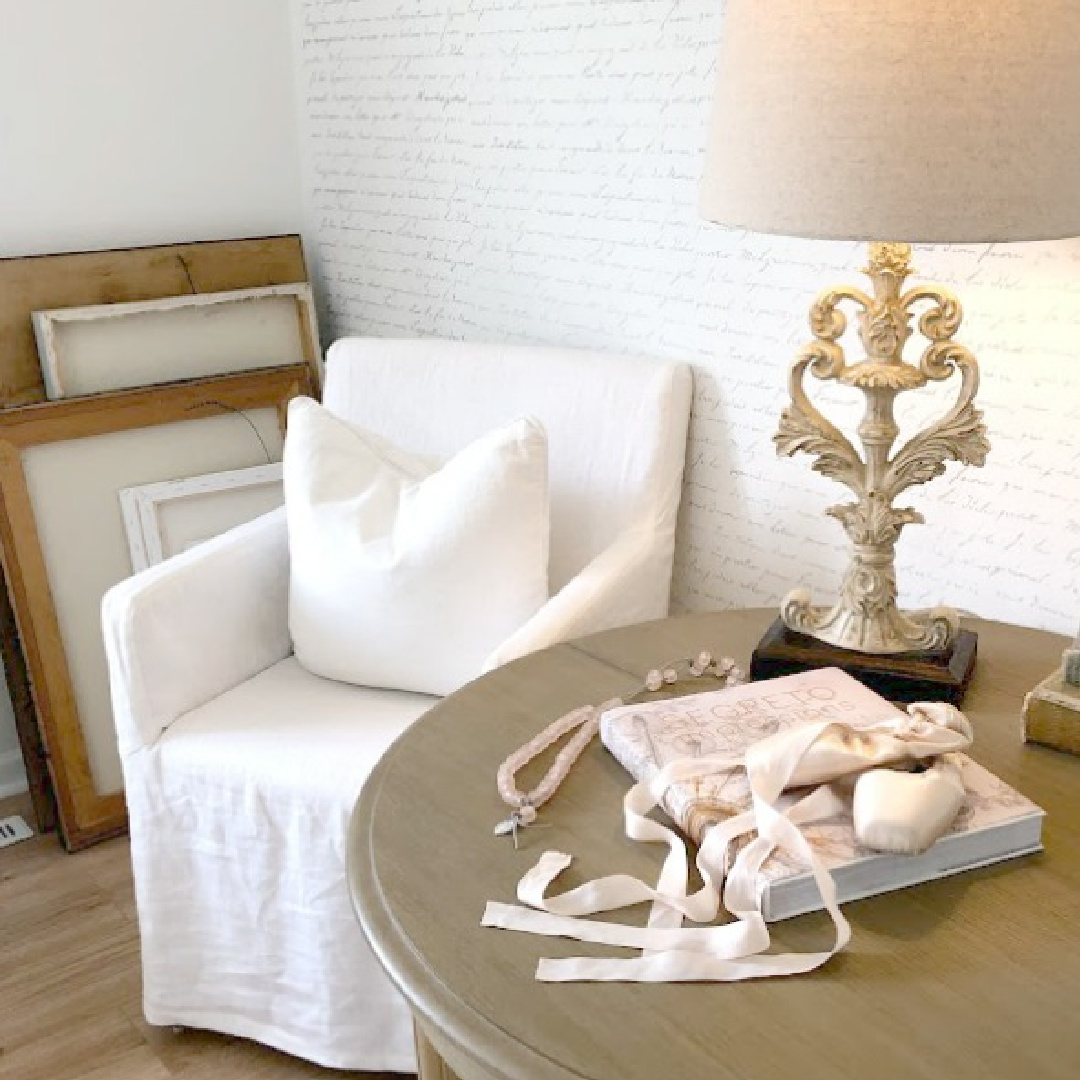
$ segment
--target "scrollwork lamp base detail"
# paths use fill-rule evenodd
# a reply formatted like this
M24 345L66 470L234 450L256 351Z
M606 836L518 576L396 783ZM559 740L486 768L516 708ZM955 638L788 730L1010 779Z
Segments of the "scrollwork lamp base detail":
M793 630L843 648L878 654L890 652L937 651L948 648L953 642L959 629L959 617L953 609L942 607L904 613L894 605L890 609L870 615L852 609L841 601L831 607L812 606L809 590L800 587L789 591L781 603L780 612L785 625Z
M843 649L881 655L947 649L955 642L960 623L955 612L944 607L904 614L897 606L894 547L904 526L924 521L916 510L892 506L900 492L943 474L947 459L982 466L989 449L981 414L972 404L980 378L974 354L952 340L962 320L960 304L951 293L935 285L901 291L911 271L909 245L872 243L868 270L874 295L850 288L831 289L817 298L809 316L814 340L799 352L789 376L791 403L783 412L775 441L779 454L808 453L815 457L814 470L849 487L857 501L830 507L827 513L841 522L854 548L837 603L831 607L814 607L805 588L791 591L781 605L781 616L787 628ZM957 372L962 379L953 407L889 456L900 431L894 417L894 400L901 393L949 378ZM865 396L865 413L857 431L863 453L811 403L803 383L807 370L817 378L857 388ZM859 336L867 357L850 365L839 342L848 325L839 305L845 300L856 304ZM903 350L912 333L913 309L924 300L929 302L917 325L929 342L917 365L904 361Z

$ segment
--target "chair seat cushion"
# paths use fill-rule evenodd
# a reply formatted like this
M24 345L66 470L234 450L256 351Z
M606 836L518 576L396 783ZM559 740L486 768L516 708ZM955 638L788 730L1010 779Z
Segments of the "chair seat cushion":
M200 803L226 803L242 822L246 807L259 805L266 814L294 816L316 812L323 817L332 806L348 814L367 775L396 737L439 699L427 695L362 687L313 676L292 655L208 703L180 717L165 733L156 747L165 778L181 780L190 795L198 787Z

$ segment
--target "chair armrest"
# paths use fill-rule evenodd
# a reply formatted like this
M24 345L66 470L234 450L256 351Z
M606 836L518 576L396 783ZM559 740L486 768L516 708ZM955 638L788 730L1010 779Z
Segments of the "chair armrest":
M152 744L177 718L288 656L291 651L288 623L289 556L284 511L279 509L238 527L117 584L105 595L102 605L103 632L120 753L123 757Z
M594 559L485 660L483 670L488 671L527 654L560 642L608 629L662 617L668 613L673 539L670 529L641 525L625 532ZM643 590L642 582L661 582Z

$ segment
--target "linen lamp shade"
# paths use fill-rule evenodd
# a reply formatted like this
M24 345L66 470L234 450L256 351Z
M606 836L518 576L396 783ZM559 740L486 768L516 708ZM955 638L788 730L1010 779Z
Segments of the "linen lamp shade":
M717 85L701 194L701 212L707 219L756 231L817 238L927 242L979 242L1050 239L1080 235L1080 0L726 0Z

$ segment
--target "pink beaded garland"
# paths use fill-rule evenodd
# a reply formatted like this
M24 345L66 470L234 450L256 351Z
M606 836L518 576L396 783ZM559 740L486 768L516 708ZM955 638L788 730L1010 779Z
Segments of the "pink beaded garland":
M508 757L499 767L496 778L499 795L512 810L510 817L494 827L497 835L512 833L516 847L518 829L536 823L538 808L550 799L599 729L601 715L607 710L623 704L622 699L614 698L598 706L582 706L558 718ZM709 673L729 686L746 681L743 673L729 657L716 662L708 651L702 651L693 659L682 660L650 670L635 695L642 692L655 692L678 681L680 667L695 679ZM577 728L576 733L557 754L555 760L535 788L525 794L513 783L517 772L563 736Z

